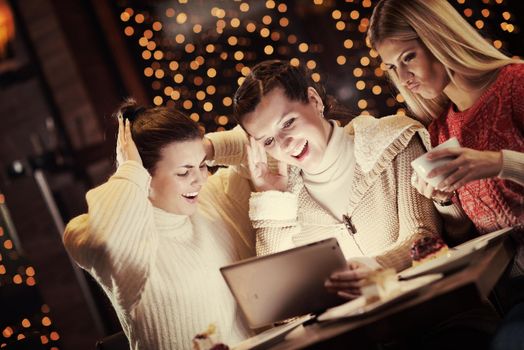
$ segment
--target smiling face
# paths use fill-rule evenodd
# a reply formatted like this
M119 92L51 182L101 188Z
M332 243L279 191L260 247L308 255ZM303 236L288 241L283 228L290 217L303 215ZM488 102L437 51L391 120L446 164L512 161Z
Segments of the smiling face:
M377 50L383 62L391 73L397 75L400 83L412 92L420 95L426 99L431 99L440 95L443 91L450 81L446 71L444 65L436 59L426 47L418 40L401 41L397 40L386 39L377 46Z
M169 144L161 150L161 157L155 167L154 174L152 175L150 199L154 206L174 214L185 215L191 215L196 211L197 205L198 194L206 180L207 176L207 168L204 162L205 156L205 152L202 140L199 138L180 142L173 142Z
M245 130L260 143L264 146L266 152L274 158L285 163L296 166L309 172L314 172L323 157L330 136L331 126L322 116L323 102L314 88L308 88L308 103L290 100L285 94L283 88L277 87L262 97L254 111L244 116L242 123Z

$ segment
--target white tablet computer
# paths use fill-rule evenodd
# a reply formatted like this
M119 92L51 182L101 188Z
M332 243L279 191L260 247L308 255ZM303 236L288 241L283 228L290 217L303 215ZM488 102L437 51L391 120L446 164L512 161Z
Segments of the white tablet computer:
M335 238L331 238L273 254L244 260L221 268L221 272L247 320L251 328L257 328L293 317L313 313L321 312L330 307L345 302L335 294L329 293L324 286L326 280L332 272L342 269L346 266L346 261L338 243Z

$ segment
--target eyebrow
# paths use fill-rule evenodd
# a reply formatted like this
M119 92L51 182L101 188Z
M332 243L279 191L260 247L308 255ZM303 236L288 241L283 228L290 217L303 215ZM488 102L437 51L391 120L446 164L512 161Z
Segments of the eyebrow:
M398 59L408 51L413 49L414 48L410 46L404 50L396 57L396 61L398 61ZM394 64L384 62L384 64L391 66L393 65L394 67Z
M283 119L289 114L289 111L285 111L281 116L277 122L276 124L279 124L282 120ZM255 137L254 136L255 141L259 141L265 138L267 136L263 135L265 136L257 137L259 138Z
M191 169L195 167L193 165L185 164L186 165L181 165L176 168L184 168ZM206 156L205 154L201 162L199 163L201 164L205 162Z

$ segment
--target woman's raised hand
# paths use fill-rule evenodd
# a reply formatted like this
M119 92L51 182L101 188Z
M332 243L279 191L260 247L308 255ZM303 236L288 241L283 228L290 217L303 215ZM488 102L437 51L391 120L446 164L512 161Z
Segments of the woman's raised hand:
M253 137L250 137L250 144L246 145L247 159L252 181L257 192L274 190L283 192L287 190L288 177L287 168L287 164L280 162L278 164L278 173L271 172L268 166L266 153L262 145L257 142Z
M131 131L130 123L127 118L124 123L122 116L118 116L118 132L116 149L117 159L117 165L119 166L128 160L132 160L137 162L142 165L142 161L140 155L136 146L132 138Z

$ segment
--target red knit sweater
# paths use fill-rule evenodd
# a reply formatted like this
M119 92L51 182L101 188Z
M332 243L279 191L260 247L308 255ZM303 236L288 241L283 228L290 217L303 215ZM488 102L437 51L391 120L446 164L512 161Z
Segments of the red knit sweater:
M452 103L447 112L440 118L432 122L428 127L433 147L452 137L456 137L463 147L481 150L499 151L503 149L524 152L524 64L513 64L502 68L496 80L468 110L459 113ZM514 182L495 177L470 182L457 191L460 204L481 235L504 227L519 225L519 231L523 231L524 217L524 188Z

